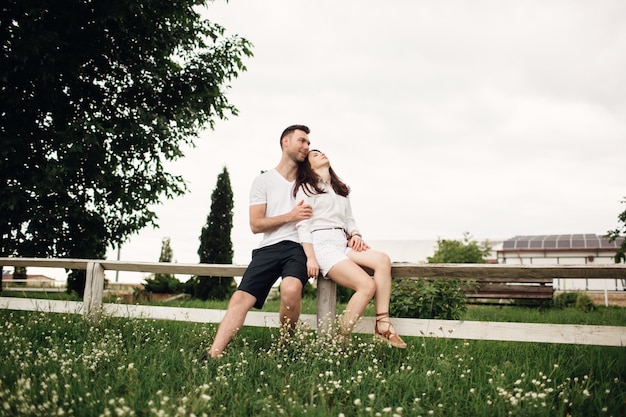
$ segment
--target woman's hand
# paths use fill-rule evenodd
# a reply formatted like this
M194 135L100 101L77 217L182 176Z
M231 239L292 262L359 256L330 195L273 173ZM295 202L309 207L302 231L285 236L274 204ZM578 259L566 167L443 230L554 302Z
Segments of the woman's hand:
M348 246L354 250L358 252L363 251L370 249L370 246L365 243L361 236L357 234L353 234L350 238L348 242Z
M318 261L314 258L307 258L307 273L310 279L317 279L320 271Z

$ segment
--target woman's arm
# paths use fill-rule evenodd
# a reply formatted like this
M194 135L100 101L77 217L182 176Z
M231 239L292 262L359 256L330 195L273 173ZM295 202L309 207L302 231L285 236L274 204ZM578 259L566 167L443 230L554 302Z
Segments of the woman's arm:
M349 235L348 240L348 246L356 251L362 251L366 250L371 247L365 243L359 230L357 227L352 211L349 197L345 197L346 199L346 207L345 211L344 224L345 230L347 230Z
M307 273L310 278L316 279L318 276L320 271L319 269L319 265L316 258L312 243L304 243L303 241L302 246L304 251L307 257Z
M300 242L301 242L303 249L307 258L307 273L310 278L317 279L319 272L319 265L316 258L312 242L312 233L310 229L312 217L310 218L299 221L296 225ZM313 206L313 197L308 195L300 188L296 195L296 201L302 201L310 206Z

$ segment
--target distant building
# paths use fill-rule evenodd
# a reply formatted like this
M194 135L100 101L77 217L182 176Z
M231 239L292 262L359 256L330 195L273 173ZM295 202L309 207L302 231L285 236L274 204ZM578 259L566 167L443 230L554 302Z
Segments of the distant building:
M39 274L26 276L26 281L22 280L13 280L13 273L8 271L3 270L2 279L2 283L3 287L12 286L24 285L27 287L35 287L46 288L55 287L56 283L55 279Z
M557 235L517 236L504 241L493 250L497 253L497 263L502 264L532 264L536 265L561 264L573 265L590 264L611 264L615 262L614 257L624 238L611 242L607 238L593 234L565 234ZM608 290L626 290L626 281L607 277L607 280L565 279L556 279L554 285L556 290L605 290L605 285Z

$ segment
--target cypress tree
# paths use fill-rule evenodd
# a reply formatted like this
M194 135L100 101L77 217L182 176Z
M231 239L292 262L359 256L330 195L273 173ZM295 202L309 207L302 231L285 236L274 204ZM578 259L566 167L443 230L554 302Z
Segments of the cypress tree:
M228 169L224 167L222 173L218 175L216 187L211 196L211 209L201 233L198 254L200 258L200 263L221 264L232 264L233 258L233 250L231 236L233 217L233 196ZM194 297L201 299L227 299L234 292L235 284L233 277L197 276L194 283Z

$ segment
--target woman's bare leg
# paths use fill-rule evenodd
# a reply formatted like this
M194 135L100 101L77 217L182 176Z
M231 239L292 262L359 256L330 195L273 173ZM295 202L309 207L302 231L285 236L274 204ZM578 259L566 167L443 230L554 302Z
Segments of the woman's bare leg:
M338 263L331 268L328 273L328 277L338 284L351 289L355 291L348 303L342 321L343 331L347 333L351 332L358 319L362 317L363 313L369 302L374 296L376 292L376 285L371 279L365 271L352 261L348 259Z
M353 250L349 251L347 255L355 264L366 267L374 271L374 280L376 288L375 301L376 313L388 313L390 301L392 276L391 275L391 262L390 258L386 253L370 249L369 250L358 252ZM384 332L388 330L395 333L393 326L389 320L378 322L378 328L380 332Z

